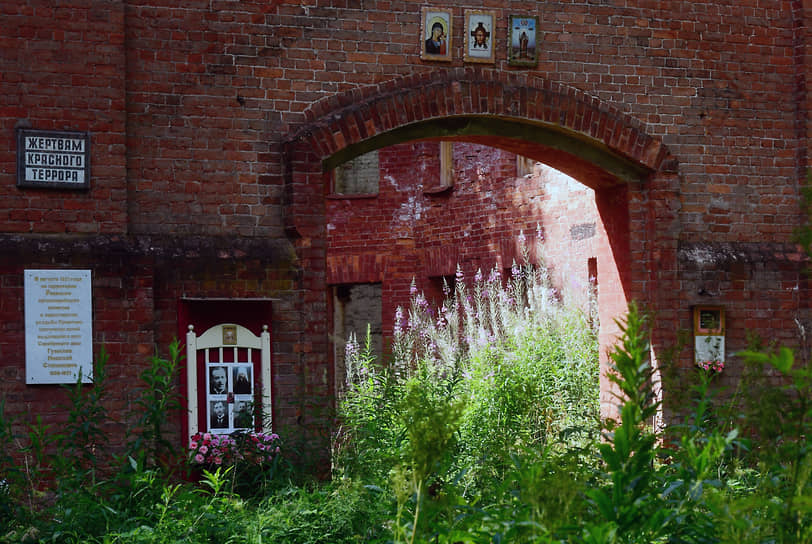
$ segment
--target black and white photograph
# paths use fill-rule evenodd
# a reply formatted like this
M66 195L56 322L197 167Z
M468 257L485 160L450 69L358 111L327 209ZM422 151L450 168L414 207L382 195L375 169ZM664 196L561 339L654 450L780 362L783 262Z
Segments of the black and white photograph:
M238 394L252 394L252 368L249 364L245 366L235 366L233 369L233 393Z
M224 395L228 393L228 376L227 367L223 366L215 366L209 368L209 394L216 395Z
M210 402L210 429L215 430L229 429L228 404L225 400L215 400Z
M238 400L235 401L234 418L234 428L239 429L251 429L254 427L253 414L253 405L251 401L247 399Z

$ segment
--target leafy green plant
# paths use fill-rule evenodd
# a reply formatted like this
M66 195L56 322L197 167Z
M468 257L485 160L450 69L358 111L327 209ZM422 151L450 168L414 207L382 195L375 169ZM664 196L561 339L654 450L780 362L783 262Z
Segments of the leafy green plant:
M386 479L390 469L399 461L399 450L406 436L398 415L398 403L402 395L403 385L391 368L376 360L372 353L369 329L362 348L353 336L347 344L347 377L346 390L339 399L337 430L332 441L333 478L357 477L380 483Z
M80 373L75 384L65 388L68 400L65 410L68 414L67 421L58 435L57 441L58 454L54 460L60 465L57 469L59 484L72 490L85 485L94 486L100 467L109 466L110 459L107 453L108 439L103 427L104 423L110 421L103 402L107 394L105 381L107 364L109 358L103 346L93 363L93 381L88 385L84 384Z
M588 479L577 468L589 456L581 453L597 436L598 408L598 362L596 333L583 313L564 309L549 286L543 269L516 266L506 283L495 270L486 277L478 272L470 288L459 271L455 288L435 314L422 294L413 288L411 308L397 311L391 361L381 364L351 338L347 347L348 384L339 404L340 432L334 442L334 477L363 478L391 491L395 500L393 540L404 542L423 539L438 541L488 541L492 538L538 537L549 532L541 529L541 519L555 512L582 512L576 492L559 493L543 484L552 481L582 482L575 489ZM555 525L572 523L563 513ZM575 463L565 462L565 452L570 452ZM553 470L554 462L567 470ZM532 521L516 515L531 515Z
M669 512L664 531L672 541L689 542L717 542L719 538L719 514L716 510L719 497L725 495L723 478L738 435L738 429L726 430L726 420L718 420L714 417L710 385L716 370L699 365L695 368L699 380L693 387L695 401L692 412L684 424L675 426L671 433L680 439L677 447L660 451L660 457L668 462L658 473L662 488L663 508Z
M505 283L494 273L467 286L460 280L440 312L433 314L419 292L399 323L391 361L377 361L369 348L350 341L348 384L338 406L340 429L333 444L333 481L296 485L275 471L272 484L240 469L206 466L198 482L179 481L165 465L172 457L164 424L172 410L178 345L170 346L169 361L155 356L143 375L145 388L138 402L129 457L109 460L110 471L99 470L108 458L91 456L104 444L104 370L96 371L96 383L69 388L68 423L58 431L36 420L17 437L9 420L0 420L0 456L9 486L0 486L0 515L12 520L0 537L0 543L32 541L100 543L261 542L317 543L368 542L496 543L596 543L812 542L810 531L810 371L807 359L788 350L751 350L743 355L755 374L769 368L784 381L770 387L773 402L762 405L764 427L756 426L750 441L739 439L734 422L748 424L749 418L733 419L734 405L720 407L711 371L693 367L683 382L692 384L684 399L685 421L664 437L656 435L650 422L659 405L653 393L647 318L632 305L622 327L623 335L611 356L620 417L606 425L600 442L598 421L597 344L592 326L583 314L564 308L547 284L543 271L526 266ZM46 496L39 479L61 473L77 485L62 485ZM52 456L62 450L79 462L59 465Z
M621 324L622 337L610 356L614 366L608 378L619 389L616 394L620 402L620 421L606 434L606 442L597 445L606 468L609 486L594 488L587 493L604 521L600 534L623 535L626 542L655 542L665 524L666 515L657 492L655 476L652 466L655 458L657 438L648 425L655 415L659 404L652 391L653 370L650 362L647 320L634 305L630 305L625 324ZM590 528L587 534L592 534L594 528Z
M11 421L0 418L0 438L5 446L0 456L2 481L0 497L0 517L13 514L20 528L22 519L32 523L39 517L46 517L52 511L60 511L63 504L72 503L75 508L78 502L98 491L104 482L98 480L100 466L105 467L106 437L101 425L107 419L103 401L105 394L104 383L107 355L103 348L94 361L94 380L89 386L83 383L81 373L73 385L65 387L68 400L65 410L67 419L63 426L45 425L39 415L28 426L24 436L15 436L12 432ZM19 453L17 457L9 449L10 445L16 445Z
M144 387L135 402L140 411L137 417L135 437L129 448L130 455L151 466L160 467L168 472L179 466L181 457L175 441L166 436L166 427L171 415L176 414L181 407L179 394L176 386L178 369L182 355L179 341L175 338L168 347L169 358L163 358L155 354L150 359L149 366L139 375Z
M254 516L249 517L243 529L248 538L240 542L260 543L265 542L310 543L391 542L391 532L387 527L392 523L391 500L382 488L346 478L331 483L323 484L312 483L301 486L281 488L259 503Z
M24 471L20 467L15 456L15 447L18 443L13 428L14 420L7 415L5 404L6 400L3 396L0 400L0 525L10 524L14 520L18 520L23 516L24 510L21 504L23 498L22 490L26 487Z
M740 354L748 361L762 367L768 365L777 370L785 379L784 384L776 388L781 392L782 402L779 411L773 412L770 447L759 447L759 458L762 472L772 476L762 480L758 493L765 499L763 507L769 511L774 522L774 537L779 542L812 542L812 370L808 358L799 365L793 351L784 346L773 352L746 351Z
M404 446L401 470L396 470L393 478L406 480L396 482L396 486L405 486L410 490L411 518L408 523L400 524L401 516L396 519L397 535L409 535L403 540L413 543L419 534L430 529L437 516L442 515L448 501L439 499L447 499L448 489L443 480L451 464L456 438L456 434L463 406L460 399L448 395L447 391L437 390L436 384L424 377L413 376L405 382L404 395L398 407L407 436ZM399 513L404 513L404 505L399 501Z

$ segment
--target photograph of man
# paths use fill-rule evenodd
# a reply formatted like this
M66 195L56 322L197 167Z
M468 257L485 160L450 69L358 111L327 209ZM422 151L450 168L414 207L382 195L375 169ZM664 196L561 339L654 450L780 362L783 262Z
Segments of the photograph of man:
M250 401L241 400L237 402L236 406L237 406L234 417L234 427L239 428L248 429L253 428L253 423L252 406Z
M209 381L209 394L227 394L227 372L225 367L219 366L210 368Z
M232 391L236 394L252 394L251 385L251 372L252 368L249 366L241 366L235 368L233 372L233 380L234 386Z
M229 427L227 409L227 405L225 401L216 400L210 403L211 410L210 411L211 416L210 419L210 429L224 429Z

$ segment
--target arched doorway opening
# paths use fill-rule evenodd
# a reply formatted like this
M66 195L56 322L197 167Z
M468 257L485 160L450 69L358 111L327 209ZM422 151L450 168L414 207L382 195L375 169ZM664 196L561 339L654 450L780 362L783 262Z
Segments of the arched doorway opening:
M327 262L327 204L330 198L331 172L338 166L374 150L407 143L460 142L503 150L552 166L594 190L599 227L606 237L606 251L594 264L599 278L600 342L605 375L606 352L619 332L615 320L624 315L629 301L635 300L660 311L660 331L667 337L670 319L676 319L675 302L666 295L675 286L676 222L677 181L673 162L660 142L647 136L633 120L578 92L540 80L528 81L520 76L484 81L491 76L449 70L428 81L400 81L387 91L371 90L368 97L350 95L323 101L306 112L311 121L287 142L287 228L296 246L301 266L303 291L324 293L318 304L327 309L331 283L341 276L341 283L374 283L390 271L386 256L364 250L340 262ZM321 312L325 323L310 321L309 326L324 340L308 357L311 365L326 366L325 376L332 372L327 360L330 349L327 311ZM602 405L607 416L615 407L608 380L602 386ZM314 305L301 310L310 316L319 312ZM330 378L322 386L330 388Z

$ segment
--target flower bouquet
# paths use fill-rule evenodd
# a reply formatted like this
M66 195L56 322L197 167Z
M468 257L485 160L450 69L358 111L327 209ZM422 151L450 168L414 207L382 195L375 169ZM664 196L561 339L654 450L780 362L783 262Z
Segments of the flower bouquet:
M229 435L225 434L199 433L192 435L189 447L188 459L192 468L212 472L220 468L234 467L231 472L235 489L239 494L255 492L262 488L261 484L272 478L278 463L281 451L281 442L279 436L274 433L250 432L236 432Z
M724 362L720 360L703 360L697 362L696 366L703 370L710 372L716 373L720 373L724 368Z

